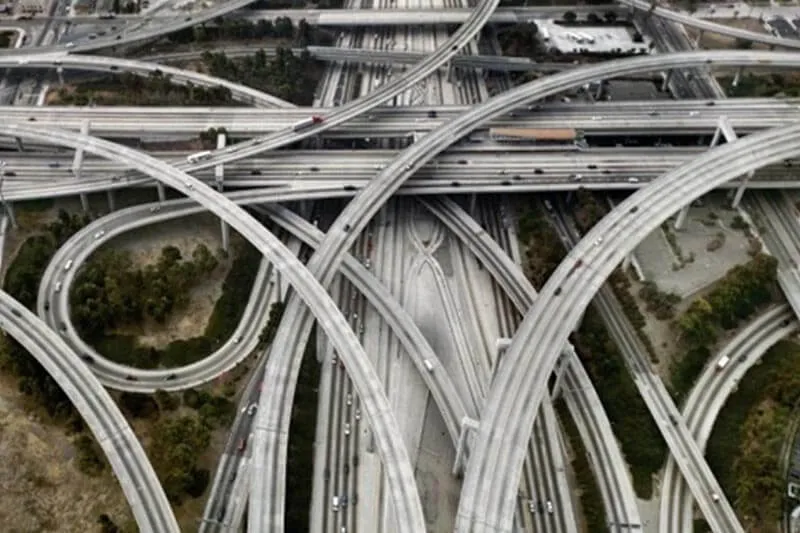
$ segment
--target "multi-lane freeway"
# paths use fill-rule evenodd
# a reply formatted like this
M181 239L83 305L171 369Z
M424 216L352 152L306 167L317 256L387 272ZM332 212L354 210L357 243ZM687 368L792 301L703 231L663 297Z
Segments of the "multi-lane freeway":
M397 9L290 10L244 14L253 21L285 16L324 26L419 25L426 30L407 33L403 52L376 36L382 50L315 47L313 55L333 61L332 72L344 73L342 62L416 64L402 75L374 66L359 99L343 104L333 75L323 89L323 107L299 108L254 89L201 74L145 62L102 56L73 56L72 52L112 50L198 24L249 4L238 0L186 15L118 17L124 29L96 39L62 37L59 44L10 50L0 56L0 66L24 71L76 69L169 76L173 81L228 91L239 102L263 109L8 108L0 133L36 151L6 156L1 199L6 208L12 201L165 184L189 198L158 202L117 211L90 224L61 247L42 278L37 309L50 328L3 294L2 327L20 339L65 388L109 456L142 531L177 531L177 523L137 440L91 372L108 387L131 391L178 390L203 384L238 364L254 349L271 304L285 295L278 278L293 287L269 357L262 357L245 393L204 519L240 525L246 506L250 531L282 530L289 418L300 362L315 319L332 346L319 351L339 357L347 373L330 374L331 421L352 415L350 395L356 396L354 430L359 430L360 408L381 459L389 506L370 525L393 519L395 531L424 532L425 518L404 429L408 422L384 391L381 358L376 369L361 345L371 346L350 318L355 309L366 314L360 294L397 337L440 412L451 443L464 452L465 478L455 527L460 531L510 531L513 526L556 532L577 531L559 435L547 384L558 359L560 389L587 448L612 532L640 528L642 523L622 456L592 385L566 339L585 307L620 259L676 207L745 173L771 164L751 183L753 187L795 187L799 182L785 176L785 165L800 153L797 101L763 99L555 104L543 100L606 78L697 67L798 68L798 55L741 50L666 54L576 67L504 92L481 105L485 92L472 69L514 70L553 69L521 59L487 57L476 37L488 22L525 23L529 18L561 14L562 6L497 10L497 0L482 1L473 10L454 2L429 10L410 4ZM485 230L451 201L432 198L426 206L484 265L524 319L507 350L486 367L470 367L466 336L458 339L462 368L453 374L391 289L378 281L368 264L348 254L369 222L392 196L578 189L645 189L626 200L580 242L537 297L508 253L515 254L513 241L487 217ZM210 210L265 254L242 320L231 339L204 360L184 368L144 371L109 362L80 339L69 317L69 290L82 264L99 246L132 229ZM636 353L636 341L612 297L602 290L597 301L625 352L636 381L673 454L666 473L668 496L662 504L662 532L688 528L690 492L715 533L742 531L737 519L700 453L722 400L692 395L683 419L658 379ZM735 130L752 136L704 154L699 148L538 150L495 142L485 130L490 127L575 128L591 136L711 135L723 116ZM148 154L95 137L181 138L214 128L251 139L192 158L188 154ZM257 207L292 236L286 245L236 205L354 197L325 233L277 204ZM788 49L800 49L800 41L720 25L638 0L622 0L629 7L703 31ZM433 106L408 106L408 96L443 71L466 80L465 100L478 106L442 106L441 88ZM756 332L730 353L758 352L797 326L775 310L747 330ZM345 151L276 149L318 137L369 138L378 149ZM700 378L724 397L744 373L745 365ZM345 463L359 444L323 429L336 465ZM361 523L344 511L322 529L345 533ZM517 320L498 304L500 333L511 336ZM362 40L357 32L339 37L338 47L357 46ZM355 477L336 471L336 485L354 490ZM302 242L317 250L305 265L296 257ZM233 455L231 443L251 441L249 457ZM673 89L679 94L701 87L684 79ZM76 157L40 148L51 144L79 152ZM218 187L246 189L222 194L204 185L213 179ZM323 117L305 129L294 124L313 115ZM441 25L464 23L451 37ZM54 8L44 22L63 22ZM340 270L352 285L333 283ZM580 13L613 8L596 6L574 9ZM700 94L721 97L717 86ZM73 16L71 22L103 22Z

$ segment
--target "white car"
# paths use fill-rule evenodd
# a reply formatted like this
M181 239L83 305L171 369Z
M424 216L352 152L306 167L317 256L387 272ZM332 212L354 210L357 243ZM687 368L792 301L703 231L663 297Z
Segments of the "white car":
M351 427L349 423L345 423L344 428L344 434L347 436L349 436L351 432Z

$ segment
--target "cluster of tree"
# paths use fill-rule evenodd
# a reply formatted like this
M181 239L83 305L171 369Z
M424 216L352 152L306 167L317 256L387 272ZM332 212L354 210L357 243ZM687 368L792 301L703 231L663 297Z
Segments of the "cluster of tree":
M264 91L283 99L299 105L309 105L313 102L314 92L321 70L318 64L306 53L296 56L289 49L277 48L275 58L268 58L262 49L253 55L239 60L231 60L223 53L205 52L203 59L211 75L233 80Z
M561 240L553 230L542 211L537 207L532 207L521 213L518 220L518 234L519 238L525 246L525 266L526 276L538 290L543 286L564 257L566 251Z
M670 370L670 390L677 402L683 400L711 356L713 347L721 330L729 330L738 326L740 322L749 318L762 306L771 302L777 293L776 282L777 262L773 257L758 253L751 261L744 265L738 265L729 271L707 296L693 301L689 308L674 322L680 333L684 352L681 358L674 362Z
M313 467L318 393L320 370L316 355L316 334L313 330L305 350L300 370L291 417L288 452L286 499L286 527L288 531L309 531L309 511L311 504L311 492L313 481Z
M148 454L171 502L178 504L187 496L194 498L203 494L209 478L208 471L197 466L197 460L208 447L211 431L215 428L225 426L233 417L236 408L230 400L202 390L189 389L183 392L182 397L159 390L153 395L122 393L118 395L117 400L123 412L130 418L154 421L153 434L159 436L151 441ZM196 410L196 415L177 416L169 415L182 406Z
M104 76L99 79L77 84L72 91L64 87L58 89L57 93L58 103L65 105L85 106L91 104L112 106L121 105L150 106L154 105L175 106L228 106L234 104L230 91L223 87L203 88L192 84L178 85L173 83L170 76L156 72L147 77L126 73L116 75Z
M729 87L728 92L729 96L736 97L796 97L800 96L800 78L795 74L750 74L746 73L740 77L736 86L733 86L732 79L729 78L722 80L723 86Z
M800 397L800 346L793 342L784 341L777 344L763 356L760 364L754 366L748 371L747 379L741 380L721 411L709 440L707 454L709 464L738 513L744 520L743 524L748 531L772 531L781 518L785 491L785 467L781 453L787 437L787 428L792 427L790 419Z
M122 0L113 0L111 12L121 14L135 14L139 12L139 2L131 0L125 1L123 4Z
M570 414L563 399L560 399L555 406L562 426L569 440L569 444L572 451L572 467L575 474L577 489L580 494L580 504L583 517L586 523L585 527L586 531L602 531L606 529L608 522L599 487L589 460L589 456L577 427Z
M614 344L595 311L589 308L574 340L577 351L593 381L598 386L598 393L619 438L623 452L632 470L636 492L643 498L649 498L652 490L652 475L660 469L666 452L666 446L625 366L622 356ZM533 207L519 215L519 237L527 246L526 274L536 288L540 288L563 258L565 252L561 241L541 210ZM612 278L612 285L629 283L626 277L618 272ZM645 319L641 318L635 325L642 326ZM632 300L626 288L624 293Z
M608 212L608 208L603 205L594 193L585 189L581 188L576 191L574 199L576 208L573 213L576 224L580 232L584 234L591 230Z
M588 14L586 20L582 21L578 21L578 15L572 11L566 11L562 17L562 21L570 25L584 25L595 26L604 24L606 25L618 23L618 15L613 11L607 11L601 16L593 12ZM561 22L560 20L555 23Z
M216 303L203 335L201 336L173 341L164 348L160 349L140 345L135 337L127 335L111 334L107 329L91 338L84 332L92 330L76 319L76 326L84 337L92 342L98 351L117 362L141 368L176 367L193 363L207 356L229 339L239 324L252 289L261 256L255 248L248 244L237 245L235 258L222 287L222 293ZM108 296L104 289L99 293L98 301ZM113 291L119 291L118 286L113 286Z
M101 514L98 518L97 522L100 527L100 533L120 533L121 529L113 521L107 514Z
M623 357L613 342L599 317L591 307L587 311L582 324L575 337L575 346L580 357L597 388L598 394L607 412L615 433L619 439L624 456L631 467L634 487L640 498L649 499L652 492L652 476L661 469L667 449L662 437L625 365Z
M158 436L151 440L148 452L168 499L175 505L179 505L187 497L196 498L202 495L208 483L210 475L208 470L198 466L198 459L210 444L211 427L195 416L180 416L175 418L167 417L159 419L153 429L153 434Z
M248 40L283 39L291 42L293 46L324 45L331 44L333 40L332 34L311 26L302 18L295 27L291 19L287 17L278 17L273 21L261 19L254 23L244 19L217 19L215 25L200 25L189 28L168 36L168 40L172 43L209 42L217 42L223 40Z
M76 452L75 461L76 459L76 467L82 472L90 476L96 476L103 472L107 464L103 452L93 436L85 432L81 432L75 437L72 442Z
M776 293L775 289L777 262L773 257L763 254L759 254L746 264L734 266L705 298L699 298L676 320L683 339L688 346L710 346L715 342L720 329L729 330L738 326L741 321L747 319L761 306L772 301Z
M519 23L512 26L498 35L499 42L504 55L522 57L533 57L543 52L542 44L539 38L537 25L534 23Z
M88 339L94 339L105 334L108 330L131 324L138 324L147 318L162 324L173 311L183 308L188 302L191 288L217 268L218 261L205 245L200 244L193 251L191 260L183 260L180 250L172 245L164 247L156 263L147 265L143 268L134 268L128 251L116 249L108 249L95 254L86 264L78 276L72 290L70 299L72 315L80 332Z
M285 302L275 302L271 306L267 323L259 336L259 342L263 347L271 343L280 324L285 308Z
M31 310L35 310L39 284L45 270L57 249L73 234L89 222L89 217L82 215L72 215L63 210L58 213L57 219L43 228L43 232L28 238L22 245L10 265L5 277L4 288L9 294ZM64 420L77 432L83 427L80 418L71 403L62 390L30 353L12 338L4 338L3 348L0 352L0 368L11 371L17 377L20 391L36 399L53 419Z

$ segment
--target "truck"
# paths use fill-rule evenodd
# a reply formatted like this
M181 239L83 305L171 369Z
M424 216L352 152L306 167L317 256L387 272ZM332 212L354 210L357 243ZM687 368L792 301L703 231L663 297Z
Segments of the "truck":
M186 160L189 164L193 164L205 159L208 159L211 155L211 151L203 151L188 155Z
M324 119L320 116L315 115L308 118L302 120L296 123L292 126L292 130L296 132L307 128L315 124L322 123Z
M425 359L424 362L425 367L428 371L429 372L433 372L434 368L434 366L431 360L427 359Z
M730 360L729 356L725 355L727 356L722 356L718 361L716 366L718 371L724 369L727 364L728 364Z

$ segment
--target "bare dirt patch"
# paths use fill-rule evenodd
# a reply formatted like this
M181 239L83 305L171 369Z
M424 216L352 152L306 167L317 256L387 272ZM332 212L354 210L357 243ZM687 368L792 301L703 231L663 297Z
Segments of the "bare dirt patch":
M204 244L214 253L221 247L220 226L216 218L206 215L200 215L142 228L113 240L109 245L129 251L134 265L140 267L155 263L165 246L175 246L180 250L184 259L191 259L191 255L196 246ZM163 325L150 320L134 331L123 331L139 336L139 343L161 349L174 340L194 338L203 334L216 302L221 295L223 282L231 266L231 259L221 259L217 254L220 263L216 270L191 292L188 306L171 315Z
M0 523L4 532L44 532L83 533L96 530L98 516L103 513L108 514L119 526L130 524L132 520L128 506L117 481L108 468L103 475L93 478L80 473L72 462L75 452L63 429L37 420L30 412L36 412L28 404L29 400L17 392L16 381L6 376L0 376L0 495Z
M703 32L702 38L700 39L699 46L704 49L727 49L736 47L736 39L721 35L713 34L709 32ZM744 19L721 19L714 21L720 24L740 29L744 29L753 32L766 34L764 26L758 19L748 18ZM701 33L695 29L686 27L686 32L693 41ZM753 43L752 49L757 50L767 50L770 48L766 45Z

